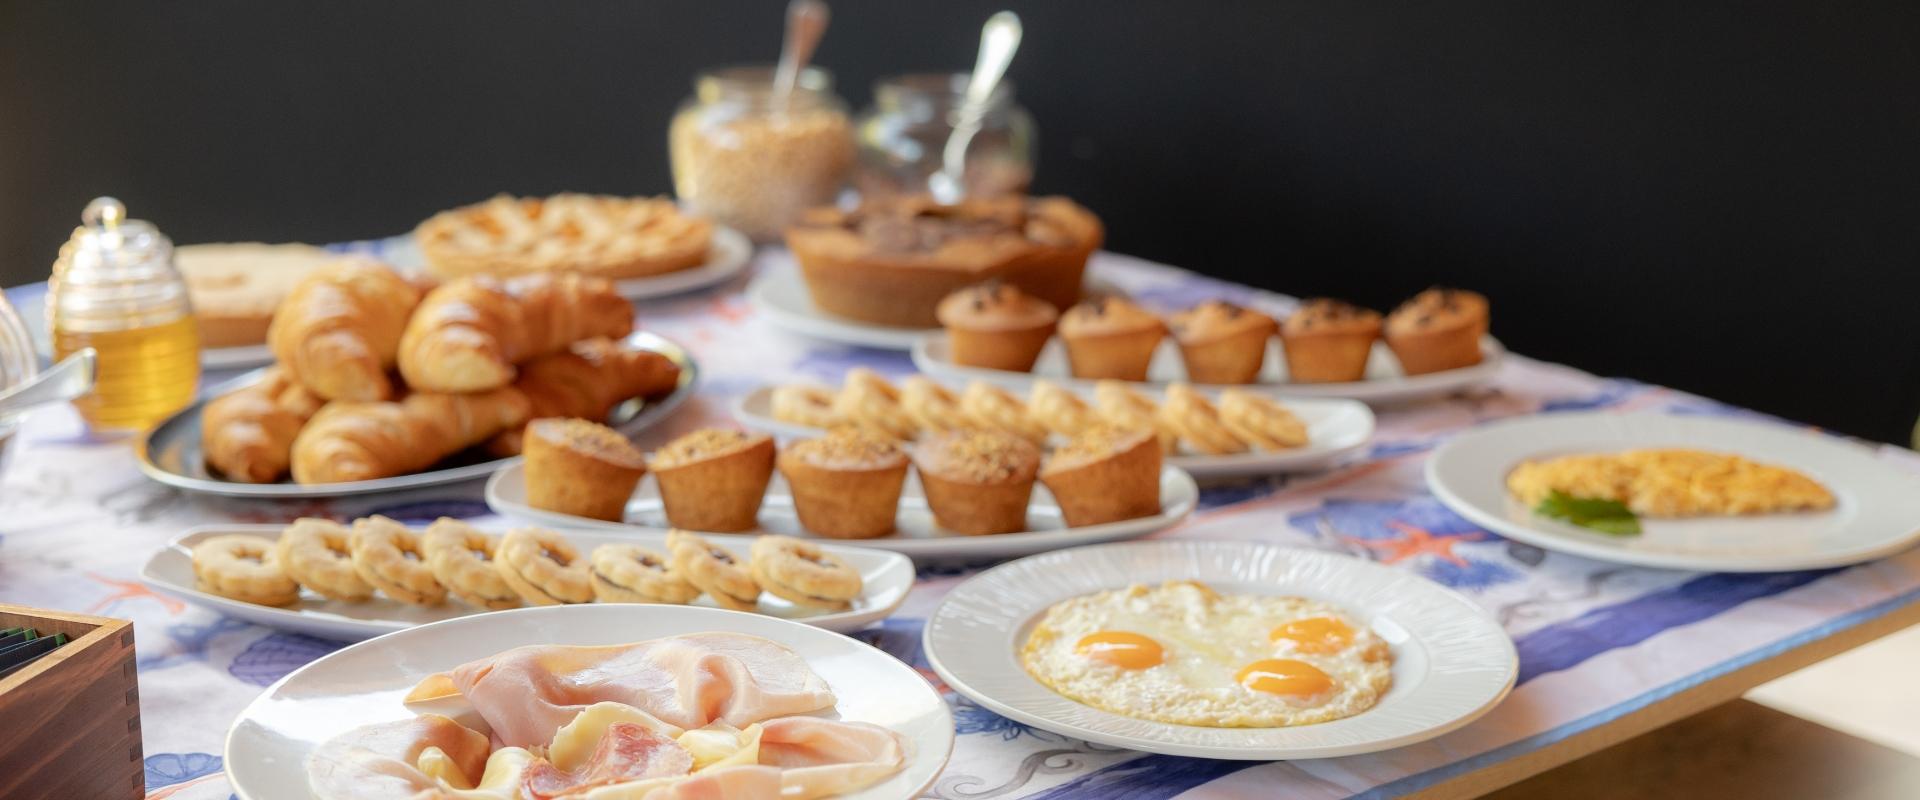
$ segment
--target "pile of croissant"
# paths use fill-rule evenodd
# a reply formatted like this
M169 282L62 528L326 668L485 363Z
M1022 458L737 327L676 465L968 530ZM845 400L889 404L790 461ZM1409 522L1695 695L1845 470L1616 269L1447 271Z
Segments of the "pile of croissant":
M568 273L544 273L511 278L473 276L426 289L380 263L349 259L318 270L296 286L275 312L267 340L277 362L262 380L210 401L202 415L203 450L210 467L231 481L274 483L289 475L300 484L369 480L417 472L476 445L499 457L519 453L521 428L532 419L557 415L600 420L625 399L668 392L678 383L679 368L662 354L620 346L635 325L632 307L605 280Z

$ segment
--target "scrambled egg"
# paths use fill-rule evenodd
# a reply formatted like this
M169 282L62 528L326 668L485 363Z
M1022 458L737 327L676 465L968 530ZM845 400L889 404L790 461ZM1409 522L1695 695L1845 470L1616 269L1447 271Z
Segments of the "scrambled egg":
M1023 667L1039 681L1066 697L1116 714L1168 723L1216 727L1277 727L1322 722L1355 715L1374 706L1391 685L1392 654L1388 645L1368 628L1332 605L1298 597L1219 594L1197 582L1170 582L1157 587L1139 585L1069 599L1050 607L1023 646Z
M1507 476L1508 490L1531 508L1555 490L1576 498L1620 501L1636 514L1653 517L1759 514L1832 508L1835 499L1824 486L1804 474L1782 467L1758 463L1735 455L1684 449L1641 449L1609 454L1582 454L1522 463Z

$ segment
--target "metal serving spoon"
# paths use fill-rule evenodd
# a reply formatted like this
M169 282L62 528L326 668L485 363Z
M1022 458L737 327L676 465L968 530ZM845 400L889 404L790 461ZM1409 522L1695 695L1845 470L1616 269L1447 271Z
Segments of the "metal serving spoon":
M965 193L963 183L966 153L971 141L980 131L988 100L1000 83L1021 41L1023 30L1018 16L1013 11L1000 11L989 18L983 27L976 65L965 89L955 128L943 148L942 168L928 176L929 189L934 199L943 204L952 204L961 200Z
M97 352L92 348L84 348L75 352L29 382L0 391L0 417L8 416L38 405L69 400L83 395L93 387L97 368Z
M789 110L792 96L801 75L824 33L830 18L828 7L822 0L792 0L787 9L785 37L774 78L773 108L784 114Z

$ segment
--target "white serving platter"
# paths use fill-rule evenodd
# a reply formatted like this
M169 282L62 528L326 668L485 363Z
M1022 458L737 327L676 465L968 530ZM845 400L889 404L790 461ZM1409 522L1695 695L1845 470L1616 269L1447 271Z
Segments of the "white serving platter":
M927 621L922 639L929 662L950 688L1002 716L1069 737L1153 753L1223 759L1286 760L1334 757L1386 750L1429 739L1469 723L1498 704L1511 689L1518 673L1518 655L1508 635L1484 609L1465 597L1413 573L1338 554L1250 542L1160 541L1077 548L1028 557L983 572L955 587ZM1027 674L1017 654L1040 616L1055 602L1128 585L1199 580L1220 592L1300 596L1331 603L1364 622L1394 650L1393 685L1373 708L1346 718L1316 724L1274 728L1218 728L1161 723L1102 711L1062 696Z
M761 532L790 535L857 548L870 548L895 552L920 560L992 559L1018 556L1066 547L1135 538L1170 527L1192 513L1198 501L1198 489L1191 475L1170 465L1161 471L1161 513L1150 517L1081 527L1065 527L1059 508L1043 486L1036 484L1028 514L1028 532L973 536L949 532L935 525L915 474L909 476L900 502L896 534L872 539L842 540L815 537L799 525L785 481L775 473L760 511ZM656 485L650 475L644 479L628 503L624 523L613 523L533 508L526 500L524 462L517 460L494 475L486 485L485 500L496 513L548 526L613 532L658 531L668 527ZM751 534L707 533L717 541L746 540Z
M224 597L197 589L191 556L192 546L210 537L229 534L247 534L277 539L284 525L223 524L197 527L181 534L153 553L141 570L141 579L156 591L234 618L291 632L342 641L357 641L434 622L489 613L451 598L441 605L429 607L408 604L379 595L361 603L331 600L303 589L299 603L289 607L262 606ZM840 632L856 631L891 615L904 601L913 584L916 569L908 558L894 553L822 543L822 549L838 557L863 575L863 592L845 611L831 612L797 606L767 593L760 597L762 613ZM651 531L604 532L571 530L560 532L585 555L601 544L630 543L665 552L665 532ZM712 601L703 595L691 605L712 607Z
M1287 379L1286 365L1277 340L1272 341L1258 382L1240 386L1274 396L1287 397L1343 398L1379 405L1400 404L1449 394L1487 382L1497 374L1506 351L1499 341L1490 336L1482 339L1482 362L1468 367L1418 375L1405 375L1387 345L1377 341L1370 357L1365 380L1339 383L1295 383ZM1057 338L1047 343L1032 371L1022 372L965 366L953 362L946 335L937 332L917 339L910 348L913 361L920 371L948 382L986 381L1022 392L1040 378L1083 392L1090 392L1096 381L1072 377L1063 345ZM1146 381L1131 384L1143 390L1157 391L1187 378L1178 348L1172 341L1163 341L1154 355ZM1200 385L1214 390L1223 386Z
M1276 451L1258 451L1226 455L1208 455L1182 451L1171 454L1166 463L1184 470L1197 479L1315 471L1330 468L1349 455L1364 449L1373 437L1376 421L1372 410L1361 402L1331 398L1289 398L1282 403L1308 426L1309 443L1302 447ZM736 399L731 410L736 421L749 428L787 439L812 438L825 433L820 429L779 420L773 416L771 398L773 387L762 387Z
M1469 520L1503 536L1554 551L1606 561L1653 567L1728 572L1757 572L1823 568L1862 562L1905 550L1920 540L1920 476L1900 470L1860 444L1806 429L1776 424L1688 415L1567 412L1504 421L1463 432L1436 449L1426 464L1426 481L1437 498ZM1641 518L1642 534L1629 536L1608 535L1536 515L1508 494L1506 476L1523 461L1581 453L1608 452L1640 448L1687 448L1729 453L1800 471L1825 485L1837 501L1830 511L1682 519Z

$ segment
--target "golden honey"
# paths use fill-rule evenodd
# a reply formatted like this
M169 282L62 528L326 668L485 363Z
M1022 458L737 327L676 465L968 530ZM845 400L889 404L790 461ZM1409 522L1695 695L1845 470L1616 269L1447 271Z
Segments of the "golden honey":
M150 427L193 401L200 373L200 341L194 317L183 316L168 322L135 328L89 331L80 326L64 327L57 324L52 335L56 360L87 346L97 351L97 376L93 391L74 401L74 405L90 427L99 430L138 430Z

